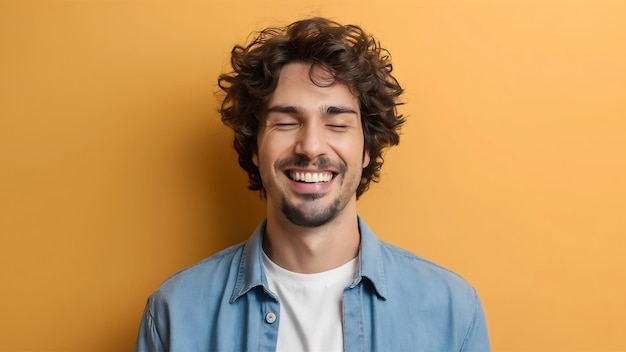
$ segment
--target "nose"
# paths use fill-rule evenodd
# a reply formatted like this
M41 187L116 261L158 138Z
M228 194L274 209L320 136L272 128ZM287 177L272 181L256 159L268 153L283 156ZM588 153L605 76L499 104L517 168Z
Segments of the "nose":
M326 153L327 142L323 127L318 124L313 123L303 124L303 127L299 130L295 147L295 153L306 157L311 160Z

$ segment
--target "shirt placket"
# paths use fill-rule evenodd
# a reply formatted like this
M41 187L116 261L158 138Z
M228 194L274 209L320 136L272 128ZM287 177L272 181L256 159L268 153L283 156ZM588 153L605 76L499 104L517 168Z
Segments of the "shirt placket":
M366 351L366 347L364 329L364 324L362 294L362 285L359 285L344 289L342 304L343 310L343 317L344 351Z

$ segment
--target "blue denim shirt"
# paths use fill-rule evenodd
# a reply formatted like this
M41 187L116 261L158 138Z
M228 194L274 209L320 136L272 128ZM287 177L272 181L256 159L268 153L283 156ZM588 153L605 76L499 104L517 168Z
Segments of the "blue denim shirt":
M425 351L429 352L462 351L484 352L490 350L485 319L479 299L474 289L458 275L396 247L379 241L363 221L359 218L361 238L358 275L343 293L343 330L345 351ZM275 351L280 320L280 303L275 295L269 290L262 263L262 240L265 228L263 222L247 241L224 250L175 274L163 283L148 299L134 351L176 351L181 352L204 351Z

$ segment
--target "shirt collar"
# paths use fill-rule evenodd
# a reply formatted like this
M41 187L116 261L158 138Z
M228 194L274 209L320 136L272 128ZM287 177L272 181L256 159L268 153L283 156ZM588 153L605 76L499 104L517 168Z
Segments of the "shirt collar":
M362 218L358 217L359 228L361 239L359 257L359 273L350 287L352 288L359 284L362 278L366 278L370 281L376 292L382 299L386 299L387 295L386 282L384 272L384 265L381 250L381 243Z
M234 289L230 301L232 303L255 287L262 286L266 292L276 300L276 297L270 292L265 275L263 271L262 256L262 248L263 236L266 226L266 220L263 220L256 228L251 236L246 242L244 246L237 273L237 277Z
M267 220L263 220L257 227L244 246L237 273L237 278L231 299L231 303L247 293L255 287L261 286L268 295L277 300L275 296L269 289L263 268L262 259L262 244ZM386 299L387 294L383 262L380 249L380 242L364 221L358 216L358 222L361 239L359 255L359 270L357 275L349 288L354 288L365 278L371 283L377 293L382 299Z

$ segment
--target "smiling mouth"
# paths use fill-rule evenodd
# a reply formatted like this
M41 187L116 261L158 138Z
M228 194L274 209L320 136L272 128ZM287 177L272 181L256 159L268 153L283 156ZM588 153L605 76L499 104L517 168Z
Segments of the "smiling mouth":
M333 178L335 174L332 172L327 171L315 172L290 171L289 171L287 171L286 174L290 179L297 182L310 183L321 183L330 182Z

